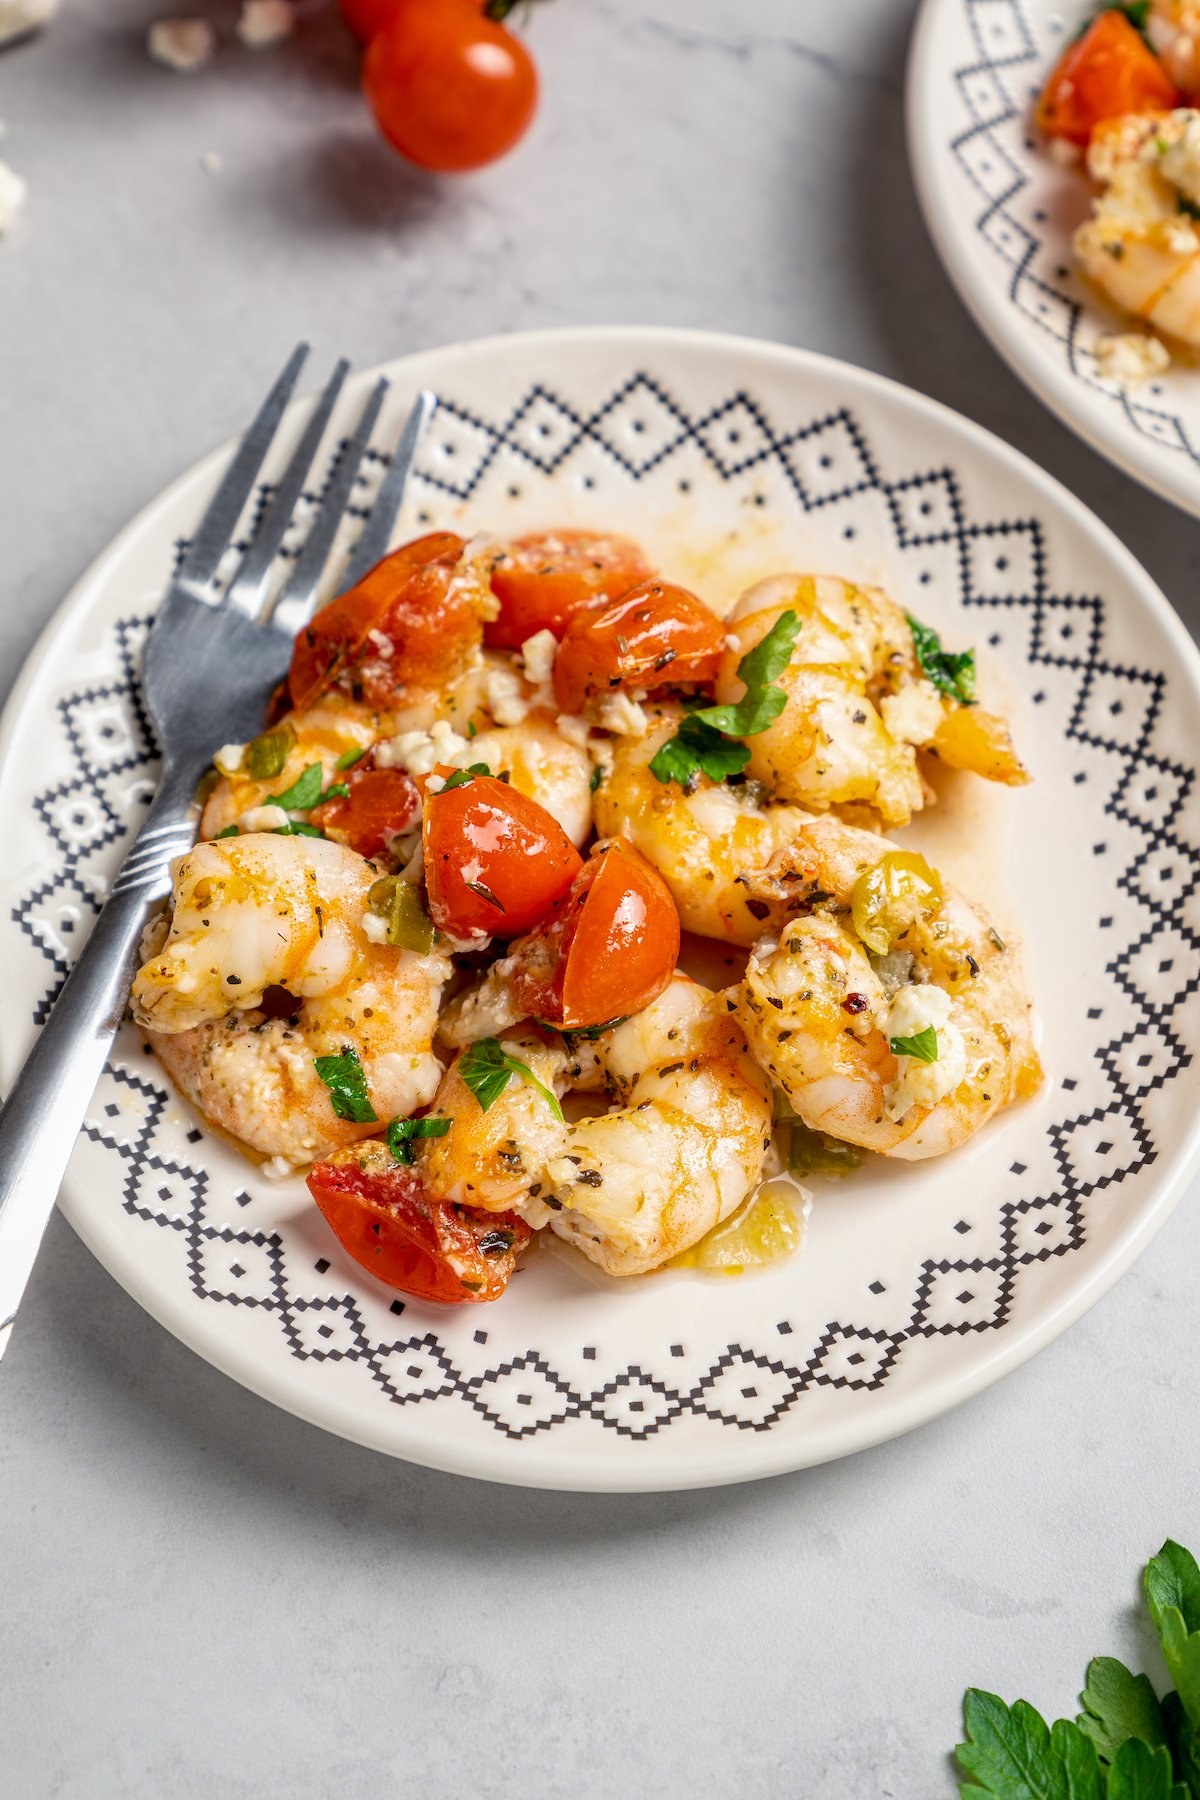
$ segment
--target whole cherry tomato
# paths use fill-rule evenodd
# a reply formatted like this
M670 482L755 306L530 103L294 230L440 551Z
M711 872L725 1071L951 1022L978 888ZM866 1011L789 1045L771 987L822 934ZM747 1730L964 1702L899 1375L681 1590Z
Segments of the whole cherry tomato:
M349 790L348 794L326 801L311 811L310 822L336 841L346 844L364 858L374 858L386 851L392 838L406 831L415 821L420 809L420 795L410 776L400 768L376 768L369 765L356 767L340 778Z
M433 533L403 546L382 559L354 587L324 605L296 635L288 678L292 704L298 710L307 709L328 686L351 671L367 649L372 631L383 631L393 642L391 685L435 686L455 672L463 631L479 630L466 597L456 595L452 576L464 549L464 540L451 533Z
M485 627L485 643L498 648L519 648L529 637L546 628L561 638L575 613L606 600L613 601L652 575L651 568L639 546L628 539L580 530L560 530L527 535L512 541L496 559L491 578L492 589L501 603L500 616Z
M396 0L389 16L372 35L363 61L362 86L384 136L410 161L437 172L454 172L480 167L509 151L527 130L536 109L539 85L535 65L522 43L501 25L485 15L476 0Z
M364 45L368 43L380 28L385 24L395 11L397 0L340 0L340 9L349 27Z
M481 775L426 796L423 823L423 861L430 916L439 928L459 938L481 933L508 939L529 930L568 888L582 865L582 858L556 820L536 802L494 776Z
M621 598L600 609L577 614L566 631L555 662L554 681L559 708L568 713L579 712L587 700L620 688L695 687L712 683L724 649L725 628L720 619L696 597L681 587L653 580L630 590Z
M543 927L511 949L514 959L513 998L528 1016L565 1030L593 1027L642 1010L664 991L676 967L680 946L680 923L674 901L660 874L631 847L618 838L596 848Z
M428 1196L419 1171L394 1161L384 1146L376 1144L336 1154L331 1160L315 1164L308 1175L309 1190L336 1237L352 1258L380 1281L418 1299L446 1304L493 1302L503 1293L519 1254L531 1237L530 1227L515 1214L486 1212Z

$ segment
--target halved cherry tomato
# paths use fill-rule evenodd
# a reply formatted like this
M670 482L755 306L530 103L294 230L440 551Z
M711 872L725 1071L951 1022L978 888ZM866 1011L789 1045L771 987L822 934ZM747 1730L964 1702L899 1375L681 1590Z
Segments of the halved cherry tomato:
M499 1298L531 1233L527 1224L513 1213L490 1213L428 1196L418 1170L398 1164L381 1144L337 1153L331 1160L313 1165L308 1177L309 1190L338 1240L353 1259L382 1282L416 1298L446 1304L491 1302Z
M514 539L496 559L491 578L492 589L501 603L500 616L485 627L485 642L493 647L517 648L538 631L549 628L560 639L576 612L618 598L654 573L639 546L628 539L580 530L553 530Z
M513 979L513 999L528 1016L561 1029L581 1029L602 1024L642 1010L664 991L675 969L680 947L680 923L674 900L658 872L630 846L618 838L596 849L544 926L512 949L516 964Z
M1181 103L1180 95L1161 64L1123 12L1112 10L1101 13L1078 40L1069 45L1046 83L1036 113L1037 124L1045 134L1086 146L1094 127L1104 119L1130 113L1173 109Z
M412 685L436 685L455 672L464 630L479 630L468 599L454 596L452 577L464 549L464 540L452 533L432 533L403 546L382 559L354 587L324 605L296 635L288 682L294 708L304 710L332 683L351 669L368 647L371 631L381 631L392 639L396 680Z
M506 938L518 936L542 918L569 886L582 865L581 856L557 822L542 806L494 776L475 776L465 783L425 797L423 825L423 860L430 915L439 928L461 938L480 933Z
M693 687L712 683L724 649L725 628L720 619L695 596L683 588L656 580L639 585L606 607L576 615L565 634L555 662L554 679L557 702L564 713L578 713L588 699L622 688Z
M348 795L334 798L313 809L309 820L334 840L346 844L368 860L386 851L391 839L414 824L420 809L420 797L413 779L400 768L376 768L370 765L361 768L356 766L341 778L349 788Z
M521 41L484 13L478 0L395 0L389 15L371 36L363 63L362 86L384 136L411 162L442 173L473 169L496 159L514 146L530 125L538 102L538 78L534 63Z

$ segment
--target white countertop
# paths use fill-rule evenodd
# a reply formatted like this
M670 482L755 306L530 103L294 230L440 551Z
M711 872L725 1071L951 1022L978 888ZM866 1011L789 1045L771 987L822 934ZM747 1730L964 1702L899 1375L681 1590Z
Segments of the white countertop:
M1108 1650L1160 1674L1133 1603L1139 1566L1169 1533L1200 1548L1195 1500L1200 1376L1192 1349L1200 1221L1193 1194L1119 1288L1035 1362L940 1423L842 1464L737 1490L631 1498L532 1494L425 1473L329 1438L237 1388L150 1322L56 1220L0 1376L1 1785L16 1798L345 1796L799 1796L803 1800L945 1800L966 1684L1072 1713L1088 1656ZM545 77L542 116L524 147L490 172L444 185L405 169L376 139L355 94L353 48L318 0L298 41L256 57L231 45L207 73L185 80L148 63L142 43L154 0L72 0L45 39L0 56L1 154L30 181L28 212L0 247L0 687L6 689L60 595L127 517L201 452L234 431L296 337L363 363L450 339L533 325L619 321L699 325L800 343L890 374L960 409L1036 457L1111 523L1193 622L1200 529L1102 463L1054 422L988 349L942 277L918 215L904 158L901 92L912 0L562 0L536 9L529 36Z

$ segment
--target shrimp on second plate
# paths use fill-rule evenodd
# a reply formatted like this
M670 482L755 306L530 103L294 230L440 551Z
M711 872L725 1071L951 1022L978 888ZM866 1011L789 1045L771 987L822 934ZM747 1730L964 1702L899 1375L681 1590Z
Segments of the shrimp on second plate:
M1013 747L1007 725L999 717L945 696L923 672L910 622L904 611L881 590L829 576L779 575L756 584L741 596L728 620L728 636L716 683L718 702L735 702L745 690L737 672L739 663L790 610L800 620L788 665L776 679L788 702L774 722L750 737L746 774L764 783L775 797L821 810L840 805L865 805L887 826L902 825L926 803L916 752L920 747L950 764L1013 785L1029 779Z
M1035 1092L1041 1081L1029 1000L1015 945L1002 938L981 907L948 889L920 855L899 850L885 840L826 819L814 821L800 840L753 883L778 933L752 952L735 1004L752 1051L807 1126L880 1154L915 1160L943 1153L960 1145L1002 1108Z
M745 1036L723 999L682 975L676 975L655 1002L593 1042L550 1043L528 1028L503 1036L502 1050L524 1064L536 1083L514 1078L485 1112L463 1076L463 1056L449 1069L432 1108L452 1123L445 1135L423 1141L415 1161L429 1190L460 1206L521 1213L533 1227L547 1225L611 1275L645 1274L691 1246L738 1207L758 1182L770 1138L772 1111L769 1084L747 1050ZM591 1116L559 1122L543 1091L607 1095L612 1104Z
M215 1124L266 1156L300 1164L378 1128L377 1122L427 1105L442 1073L432 1048L440 996L451 965L437 949L408 950L373 941L369 896L380 870L344 846L302 837L251 834L197 845L178 865L166 932L134 978L132 1010L179 1089ZM341 1056L353 1045L374 1116L368 1124L339 1117L314 1059Z
M1087 153L1088 173L1100 186L1091 217L1076 229L1073 240L1074 255L1090 278L1123 310L1192 346L1200 345L1200 233L1195 222L1200 203L1200 110L1181 108L1168 112L1133 114L1101 121L1093 131Z

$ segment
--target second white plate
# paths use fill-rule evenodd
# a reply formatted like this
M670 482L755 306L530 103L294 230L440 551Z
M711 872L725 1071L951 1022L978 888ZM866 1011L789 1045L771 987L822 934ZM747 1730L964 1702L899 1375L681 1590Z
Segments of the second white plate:
M965 303L1004 359L1062 421L1131 476L1191 513L1200 514L1200 369L1176 362L1159 380L1125 389L1100 373L1094 347L1102 334L1133 328L1073 271L1070 235L1090 209L1090 188L1083 171L1058 166L1035 135L1031 118L1039 91L1063 47L1095 9L1087 0L923 0L910 52L907 93L908 142L917 192L938 253Z

